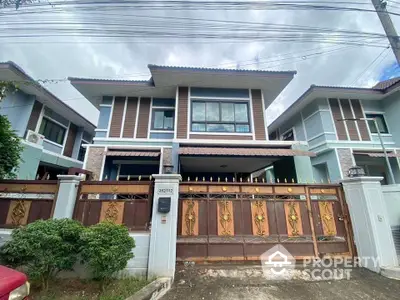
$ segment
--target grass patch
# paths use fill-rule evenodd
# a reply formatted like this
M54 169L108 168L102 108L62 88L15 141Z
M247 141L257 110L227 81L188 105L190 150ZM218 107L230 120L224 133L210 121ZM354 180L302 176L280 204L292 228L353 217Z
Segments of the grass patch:
M32 299L35 300L108 300L123 300L132 295L150 282L144 278L127 277L122 279L114 280L102 292L98 282L89 280L69 279L59 279L56 281L50 283L48 291L40 291L34 284L32 287Z

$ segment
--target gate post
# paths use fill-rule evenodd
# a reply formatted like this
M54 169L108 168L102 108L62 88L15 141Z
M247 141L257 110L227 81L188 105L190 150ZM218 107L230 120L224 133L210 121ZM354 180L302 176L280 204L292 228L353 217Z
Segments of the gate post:
M81 180L82 180L82 176L70 175L57 175L59 182L59 187L54 210L53 218L57 219L66 218L72 219L76 200L78 188Z
M398 266L398 261L390 225L385 203L380 182L384 177L359 177L346 179L341 181L342 182L351 219L358 255L361 259L360 264L364 267L378 273L385 267ZM378 259L377 264L371 259Z
M179 182L182 176L178 174L153 174L155 180L153 202L151 229L148 268L148 278L165 276L173 278L175 273L176 255L177 226L178 214ZM169 206L169 212L166 212Z

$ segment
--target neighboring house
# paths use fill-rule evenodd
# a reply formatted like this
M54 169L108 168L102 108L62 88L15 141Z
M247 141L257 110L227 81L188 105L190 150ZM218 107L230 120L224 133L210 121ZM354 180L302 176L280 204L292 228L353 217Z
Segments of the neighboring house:
M148 65L152 76L148 81L107 80L77 78L70 78L71 84L101 111L93 144L89 145L84 167L94 173L96 178L103 180L131 180L148 177L152 174L162 173L165 166L172 165L174 172L179 172L185 180L213 180L218 181L249 180L254 172L273 165L279 174L281 180L295 181L312 177L310 153L302 150L307 147L306 143L289 141L284 142L268 140L265 116L265 110L293 78L295 72L279 72L173 67Z
M399 159L400 155L400 78L397 78L381 82L372 88L332 87L328 86L317 86L313 85L268 127L271 140L285 140L308 141L310 151L317 153L317 157L311 158L315 180L321 181L337 181L347 176L350 167L356 165L363 167L367 175L384 177L383 184L391 183L378 134L379 129L389 154L389 159L394 175L396 183L400 183ZM376 128L373 121L357 120L345 121L341 119L361 119L364 118L376 118L378 128Z
M18 87L17 91L6 96L0 104L0 114L7 116L13 128L21 139L24 147L21 163L18 172L17 179L27 179L44 178L57 179L56 175L66 173L70 167L78 168L82 167L86 149L81 145L92 143L95 126L46 89L37 83L18 66L12 62L0 63L0 81L14 81Z

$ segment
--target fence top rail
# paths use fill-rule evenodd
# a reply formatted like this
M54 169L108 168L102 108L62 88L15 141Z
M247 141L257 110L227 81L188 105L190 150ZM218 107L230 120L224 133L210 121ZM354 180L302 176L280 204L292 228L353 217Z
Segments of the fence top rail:
M82 184L85 185L101 185L105 186L109 185L113 186L124 185L149 185L153 184L153 181L118 181L114 180L112 181L83 181Z
M246 186L256 186L279 187L289 187L294 186L294 187L317 188L337 188L341 187L341 184L332 183L328 184L324 183L314 183L310 184L300 183L273 183L251 182L228 182L222 181L218 182L218 181L214 182L206 181L188 181L190 182L185 181L187 182L181 182L180 185L188 185L186 186L195 185L206 185L208 186L213 185Z
M33 185L51 185L58 184L58 180L20 180L12 179L10 180L0 180L0 184L16 184Z

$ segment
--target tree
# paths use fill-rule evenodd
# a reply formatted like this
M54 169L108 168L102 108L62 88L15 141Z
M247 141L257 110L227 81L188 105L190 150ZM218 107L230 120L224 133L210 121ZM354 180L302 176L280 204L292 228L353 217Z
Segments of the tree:
M23 149L20 139L13 129L12 130L11 124L6 116L1 115L1 110L0 113L0 179L11 178L15 177L15 172L20 164L22 151ZM7 93L14 92L18 89L13 83L9 82L0 81L0 102L4 99Z

